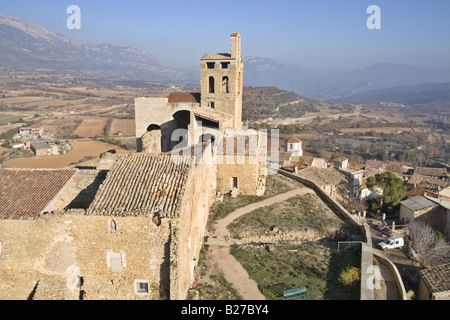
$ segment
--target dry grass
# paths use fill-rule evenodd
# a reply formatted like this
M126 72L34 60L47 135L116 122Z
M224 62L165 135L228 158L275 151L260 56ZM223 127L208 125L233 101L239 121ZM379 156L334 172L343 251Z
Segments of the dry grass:
M131 152L113 145L97 141L74 141L72 144L72 150L64 155L51 156L45 157L23 158L11 160L4 163L4 168L64 168L72 164L76 164L89 158L98 158L103 153L113 149L120 154L126 154Z
M109 136L116 135L120 132L122 132L124 136L134 136L136 132L135 129L135 120L131 119L113 119L111 127L109 132Z
M100 137L104 135L104 131L106 124L107 126L108 119L104 118L87 118L89 119L84 119L83 121L74 132L74 134L79 136L80 137L87 138Z

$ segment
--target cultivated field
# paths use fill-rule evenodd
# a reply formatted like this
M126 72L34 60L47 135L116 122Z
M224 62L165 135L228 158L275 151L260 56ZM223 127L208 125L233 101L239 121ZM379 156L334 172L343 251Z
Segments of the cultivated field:
M132 119L113 119L111 127L109 131L109 136L113 136L118 135L119 132L122 132L123 136L134 136L136 132L135 129L135 121Z
M117 153L122 154L127 154L131 152L113 145L97 141L75 141L71 142L72 150L66 154L46 157L23 158L6 161L3 165L4 168L64 168L70 165L97 158L103 153L112 150L116 150Z
M83 121L74 132L74 134L80 136L78 137L86 138L90 138L104 136L104 130L108 122L108 119L104 118L88 118L83 120Z

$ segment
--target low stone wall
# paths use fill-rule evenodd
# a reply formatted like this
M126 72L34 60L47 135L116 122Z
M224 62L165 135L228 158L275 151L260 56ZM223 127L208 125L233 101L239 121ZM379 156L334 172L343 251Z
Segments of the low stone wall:
M363 223L359 222L357 217L352 216L342 205L332 198L318 185L313 181L300 177L294 174L288 172L281 169L277 172L283 175L292 179L300 182L306 186L313 189L315 191L331 205L345 218L347 218L355 225L361 228L362 233L366 242L370 237L370 233L368 234L366 233L366 229L362 228Z
M377 260L387 266L390 270L395 279L396 285L397 283L398 290L402 300L407 300L407 297L405 288L399 272L396 266L388 259L380 255L375 252L373 252L373 254Z
M360 219L351 215L343 206L333 199L318 185L314 182L295 175L281 169L277 172L287 177L300 182L306 186L311 188L317 192L321 197L338 211L344 218L348 218L351 223L359 227L363 235L364 241L361 250L361 277L360 300L374 300L374 290L368 285L369 281L369 277L373 276L372 272L366 272L371 271L372 259L372 245L370 228L364 220L360 221Z

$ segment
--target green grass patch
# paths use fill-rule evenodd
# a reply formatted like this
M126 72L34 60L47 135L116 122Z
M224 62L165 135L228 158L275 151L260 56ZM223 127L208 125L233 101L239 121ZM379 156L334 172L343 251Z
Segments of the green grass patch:
M303 300L321 300L325 299L340 300L359 300L359 283L350 288L343 285L338 279L341 271L348 266L354 266L359 268L360 255L358 251L350 250L343 253L334 252L327 247L319 244L305 244L297 247L295 251L287 251L279 250L269 251L261 247L241 247L231 249L231 253L240 262L250 275L258 284L260 290L269 300L283 300L283 290L305 286L307 289L307 295L296 299Z

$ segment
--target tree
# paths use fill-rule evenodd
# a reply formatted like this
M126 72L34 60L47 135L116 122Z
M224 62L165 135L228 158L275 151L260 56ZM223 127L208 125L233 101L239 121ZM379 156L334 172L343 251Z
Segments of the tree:
M412 244L417 253L419 262L424 267L430 267L439 265L450 262L450 247L443 237L430 226L429 225L419 221L414 221L409 227Z
M378 199L380 207L389 211L393 211L393 210L406 196L406 192L407 190L405 186L403 186L403 180L391 172L383 172L385 173L378 174L367 179L367 187L378 195Z

